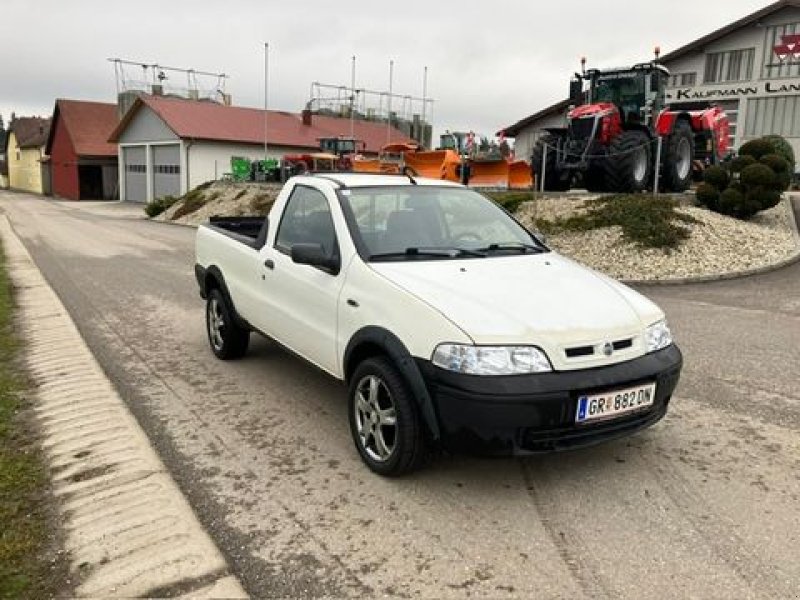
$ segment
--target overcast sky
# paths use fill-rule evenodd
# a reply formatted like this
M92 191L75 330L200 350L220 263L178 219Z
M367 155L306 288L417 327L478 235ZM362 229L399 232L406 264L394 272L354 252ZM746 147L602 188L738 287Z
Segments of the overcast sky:
M394 91L404 94L422 95L423 66L429 67L428 92L435 100L433 121L436 128L469 129L489 134L567 96L569 75L578 68L580 55L587 55L590 66L615 66L649 59L656 44L666 53L767 5L767 0L635 2L630 0L578 1L477 1L443 2L407 0L401 2L308 0L298 2L265 0L214 1L3 0L0 8L0 112L7 122L12 110L19 115L50 115L57 97L115 102L114 67L105 59L115 57L230 74L227 87L237 105L263 106L263 42L270 42L270 108L299 112L308 100L311 81L349 85L352 54L357 56L357 86L380 90L389 88L389 59L395 60Z

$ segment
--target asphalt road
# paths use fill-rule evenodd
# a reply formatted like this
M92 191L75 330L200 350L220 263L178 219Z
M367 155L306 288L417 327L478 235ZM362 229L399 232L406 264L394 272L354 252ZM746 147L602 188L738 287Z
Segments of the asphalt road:
M205 339L203 306L193 276L193 229L143 221L137 208L115 204L57 202L0 192L0 206L73 317L85 339L149 435L166 464L250 593L256 596L536 597L647 598L792 598L800 596L800 358L800 265L745 280L698 285L642 288L666 311L685 357L685 373L666 420L635 437L581 451L523 459L483 459L446 455L422 472L399 480L380 479L362 466L348 433L343 386L259 338L243 361L224 363L213 358Z

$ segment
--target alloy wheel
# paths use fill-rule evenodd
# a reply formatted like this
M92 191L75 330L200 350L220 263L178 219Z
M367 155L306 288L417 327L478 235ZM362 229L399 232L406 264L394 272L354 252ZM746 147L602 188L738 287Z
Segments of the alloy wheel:
M375 375L367 375L360 380L355 390L354 417L360 444L363 450L368 454L370 458L378 462L385 462L391 457L395 450L397 439L397 416L396 409L392 395L384 381Z

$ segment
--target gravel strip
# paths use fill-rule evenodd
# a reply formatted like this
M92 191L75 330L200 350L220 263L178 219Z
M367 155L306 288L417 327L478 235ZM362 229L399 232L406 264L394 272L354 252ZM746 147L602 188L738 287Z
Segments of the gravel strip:
M690 237L674 250L642 249L623 241L620 227L604 228L586 232L566 232L548 236L547 242L555 251L618 279L658 281L691 277L717 276L766 267L787 259L799 250L794 231L789 200L785 198L777 207L758 214L748 222L724 216L696 206L681 206L678 211L696 218L700 223L684 225L691 231ZM518 216L524 225L531 226L535 218L553 219L578 214L590 196L542 198L533 203L527 203L520 208Z

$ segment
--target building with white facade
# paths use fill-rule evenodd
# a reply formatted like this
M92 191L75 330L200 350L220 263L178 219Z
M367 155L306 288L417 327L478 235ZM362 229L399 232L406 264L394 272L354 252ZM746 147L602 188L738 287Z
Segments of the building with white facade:
M723 107L731 120L731 142L734 149L748 140L770 134L782 135L791 143L796 154L800 159L800 0L781 0L663 56L660 62L670 70L671 76L667 92L667 101L673 106L701 101L711 101ZM535 143L547 127L565 127L569 101L564 100L515 123L504 130L506 136L515 138L515 151L518 158L530 157Z

